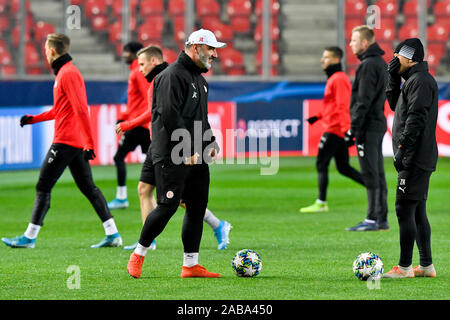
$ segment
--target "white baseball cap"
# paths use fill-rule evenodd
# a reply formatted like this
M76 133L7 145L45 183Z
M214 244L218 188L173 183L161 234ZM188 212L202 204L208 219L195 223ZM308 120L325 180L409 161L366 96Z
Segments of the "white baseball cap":
M224 48L226 45L226 43L220 42L218 42L213 32L210 31L205 29L201 29L191 33L191 34L186 42L186 44L205 44L212 47L217 48Z

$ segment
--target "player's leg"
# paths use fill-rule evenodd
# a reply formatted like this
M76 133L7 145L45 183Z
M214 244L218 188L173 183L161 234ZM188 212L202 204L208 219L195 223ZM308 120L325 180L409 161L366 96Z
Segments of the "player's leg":
M209 225L214 232L214 235L218 243L218 250L225 250L230 242L229 238L229 234L232 228L232 226L228 221L222 220L216 217L210 209L206 208L205 213L203 220L205 222ZM184 202L180 202L180 206L186 209L186 206Z
M61 144L52 144L44 160L40 170L39 180L36 185L36 193L30 222L25 232L22 236L11 238L2 238L2 241L7 245L14 248L18 248L22 247L27 248L34 248L36 239L43 224L44 219L50 207L50 197L52 189L73 157L77 149Z
M368 207L366 217L364 221L359 223L353 227L346 228L347 231L377 231L377 224L378 213L380 210L380 200L379 166L378 161L379 157L378 142L378 133L370 132L366 132L366 142L362 145L357 145L358 157L362 174L364 179L364 183L366 187L366 191L368 203Z
M364 186L364 179L361 173L354 168L350 164L350 160L348 148L343 138L338 137L336 140L336 146L335 159L336 167L339 173L343 175Z
M384 166L384 159L382 149L382 144L384 133L379 133L378 140L378 163L379 187L380 191L379 195L377 219L377 230L381 230L386 231L390 230L387 218L388 210L388 201L387 203L388 192Z
M333 141L334 139L334 135L328 133L324 133L321 137L318 150L318 154L316 160L316 167L318 175L318 199L311 205L300 209L299 211L303 213L325 212L328 211L328 206L326 201L327 197L327 191L329 179L328 176L328 171L329 165L331 160L334 155L336 149L336 145Z
M198 263L198 258L203 229L203 222L204 214L206 210L208 201L210 177L208 165L198 165L189 168L186 180L186 185L182 198L185 200L186 208L182 229L182 238L184 250L184 258L181 276L182 278L199 277L209 277L213 278L220 277L220 274L209 272Z
M91 246L92 248L109 247L117 247L122 245L122 239L115 224L114 220L107 206L107 204L103 194L99 188L94 183L91 168L89 162L84 157L82 152L73 159L69 165L69 168L76 184L82 193L90 202L98 216L102 222L105 232L105 238L99 243Z
M413 252L417 229L416 227L415 216L419 201L415 200L402 199L397 197L395 205L399 225L400 241L400 257L398 265L382 276L385 278L409 278L414 277L414 274L412 266L412 262Z
M155 185L156 185L155 172L153 161L150 150L147 148L146 158L142 166L140 180L138 184L138 194L140 202L140 207L142 223L144 226L147 215L156 207L156 200L154 195ZM134 250L137 246L138 242L134 243L134 244L124 247L125 250ZM156 249L156 241L154 240L150 246L151 251Z
M139 137L136 133L135 129L133 129L124 133L120 139L118 148L114 157L114 161L116 168L118 185L116 191L116 198L107 203L110 210L127 208L129 205L127 198L126 171L125 157L132 151L136 148L139 143Z
M153 241L163 230L179 206L184 185L184 181L187 168L183 165L174 165L170 163L159 163L155 165L156 190L157 194L157 205L155 209L147 215L137 246L131 255L127 267L128 273L135 278L139 278L141 274L143 260Z

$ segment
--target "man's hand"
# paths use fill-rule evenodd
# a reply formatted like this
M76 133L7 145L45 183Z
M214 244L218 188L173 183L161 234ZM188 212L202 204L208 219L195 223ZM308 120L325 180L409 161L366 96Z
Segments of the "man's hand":
M396 83L400 84L401 82L401 77L399 73L398 73L400 66L400 61L398 57L395 57L389 62L387 70L391 79L395 81L393 82Z
M348 148L354 145L355 143L355 139L350 129L345 133L344 138L344 140Z
M312 116L314 117L310 117L305 120L311 125L315 123L317 120L318 122L318 117L316 116Z
M393 157L394 162L394 166L398 173L399 172L405 170L407 170L406 169L403 164L403 160L405 151L405 149L401 146L400 145L397 151L394 155L394 159Z
M186 165L191 166L197 164L198 159L199 155L197 152L192 156L190 157L186 157L184 162L185 164Z
M87 149L83 151L84 155L84 157L87 161L92 160L93 160L97 157L96 156L94 152L95 151L91 149Z
M212 148L208 150L208 160L211 160L209 161L208 162L208 163L212 163L216 161L218 157L218 150L214 149L216 148Z
M30 124L31 121L33 117L29 115L25 115L21 117L20 122L20 126L23 127L25 125Z
M116 123L115 130L116 134L122 134L123 132L121 128L120 123L118 123L117 125Z

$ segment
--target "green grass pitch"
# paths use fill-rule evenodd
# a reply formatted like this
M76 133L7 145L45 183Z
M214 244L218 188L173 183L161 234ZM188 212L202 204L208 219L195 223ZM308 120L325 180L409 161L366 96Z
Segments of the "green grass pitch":
M450 159L439 158L437 173L432 174L428 204L428 214L432 229L432 247L434 262L438 275L435 279L423 278L392 280L382 280L378 289L369 289L365 283L356 279L352 272L352 262L360 252L372 251L382 256L386 272L399 261L398 226L394 208L396 177L391 158L384 159L389 190L389 222L392 230L385 232L350 233L343 229L364 220L367 202L364 188L339 175L333 164L330 168L330 180L328 192L329 212L317 214L300 214L297 209L312 203L317 197L317 177L314 165L315 158L281 158L278 175L261 176L257 165L211 165L210 209L220 218L228 220L233 226L229 248L218 252L216 241L210 228L205 223L199 261L209 270L224 275L219 279L180 279L183 254L181 239L181 227L184 210L180 208L157 240L157 250L149 252L144 263L142 279L132 279L125 270L130 253L120 248L91 249L90 245L99 242L105 235L100 221L88 202L77 189L67 169L53 190L51 206L34 249L11 249L0 243L0 299L139 299L162 300L242 300L389 299L450 299L450 224L449 209ZM30 219L39 171L0 172L0 237L11 237L23 233ZM127 210L112 211L125 245L134 243L138 239L141 229L138 195L136 191L141 165L128 165L128 196L131 205ZM263 266L261 274L255 278L238 278L232 273L231 263L233 255L242 248L254 249L261 255ZM93 167L94 180L109 201L115 196L115 167ZM78 266L80 273L80 289L70 289L71 279L70 266ZM415 247L414 265L418 264L418 253ZM358 168L357 159L351 158L352 164Z

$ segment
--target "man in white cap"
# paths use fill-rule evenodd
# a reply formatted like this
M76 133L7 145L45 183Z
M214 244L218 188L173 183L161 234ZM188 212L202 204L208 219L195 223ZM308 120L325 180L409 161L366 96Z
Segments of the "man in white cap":
M215 161L219 150L208 121L207 107L208 97L208 84L202 75L211 67L213 60L218 57L217 48L223 48L227 44L218 42L212 31L201 29L191 34L185 44L185 50L180 53L178 59L155 78L152 105L152 139L151 150L155 172L157 196L157 206L146 218L137 247L131 255L127 267L128 274L138 279L141 275L143 261L152 242L163 230L176 211L181 201L185 202L186 210L182 228L182 239L184 250L184 260L181 274L182 278L198 277L219 278L220 274L207 271L204 267L198 264L198 257L203 228L203 217L207 206L210 180L208 163Z

